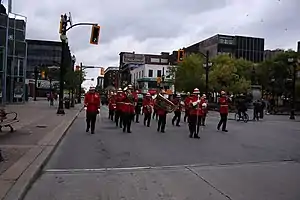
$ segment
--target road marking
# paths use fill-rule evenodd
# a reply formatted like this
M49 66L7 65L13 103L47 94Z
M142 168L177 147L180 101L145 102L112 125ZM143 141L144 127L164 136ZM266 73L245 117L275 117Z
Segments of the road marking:
M299 164L300 163L291 159L285 159L287 160L269 161L259 161L239 162L226 163L212 164L205 164L207 163L199 164L179 165L153 166L135 167L131 167L117 168L119 167L113 168L94 168L88 169L90 168L80 169L48 169L43 171L46 173L90 173L94 172L95 173L99 172L116 171L124 171L145 170L154 170L175 169L186 169L190 170L190 168L197 167L221 167L232 166L247 165L268 164L276 164L291 163L295 163Z

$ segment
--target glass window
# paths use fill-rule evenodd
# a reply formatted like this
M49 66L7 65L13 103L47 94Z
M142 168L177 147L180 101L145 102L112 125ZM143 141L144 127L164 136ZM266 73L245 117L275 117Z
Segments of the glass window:
M150 62L155 63L160 63L160 59L158 58L152 58L151 57Z
M153 77L153 70L149 70L148 73L148 77Z
M162 71L161 70L157 70L157 77L161 77L162 75Z

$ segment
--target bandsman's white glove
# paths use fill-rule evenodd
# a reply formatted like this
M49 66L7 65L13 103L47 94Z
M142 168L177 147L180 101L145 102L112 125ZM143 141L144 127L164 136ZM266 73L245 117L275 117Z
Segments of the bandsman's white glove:
M87 107L84 107L84 110L87 110Z

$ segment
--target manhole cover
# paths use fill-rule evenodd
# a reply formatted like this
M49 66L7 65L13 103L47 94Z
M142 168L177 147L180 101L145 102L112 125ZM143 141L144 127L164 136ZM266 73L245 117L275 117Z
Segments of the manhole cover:
M47 126L45 125L38 125L35 127L40 128L47 128Z

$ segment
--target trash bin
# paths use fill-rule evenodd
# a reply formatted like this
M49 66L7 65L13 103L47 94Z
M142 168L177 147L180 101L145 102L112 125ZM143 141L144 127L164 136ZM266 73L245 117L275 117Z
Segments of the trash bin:
M70 109L70 101L71 100L67 99L65 101L65 109Z

